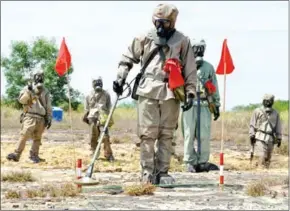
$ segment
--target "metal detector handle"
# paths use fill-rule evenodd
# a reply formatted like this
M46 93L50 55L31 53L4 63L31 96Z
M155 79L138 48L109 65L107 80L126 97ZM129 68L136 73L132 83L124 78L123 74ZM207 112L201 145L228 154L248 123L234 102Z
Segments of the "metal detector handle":
M131 95L132 92L131 87L129 83L126 83L123 85L127 87L123 90L123 92L128 89L128 91L127 95L121 98L119 97L118 101L119 100L121 100L127 98Z

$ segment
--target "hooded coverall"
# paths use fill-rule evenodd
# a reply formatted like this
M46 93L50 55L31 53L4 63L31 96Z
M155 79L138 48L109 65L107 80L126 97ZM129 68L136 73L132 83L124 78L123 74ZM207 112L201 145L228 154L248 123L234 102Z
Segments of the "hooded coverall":
M144 74L141 79L137 92L139 96L137 105L138 121L137 125L138 135L141 141L140 148L140 156L142 171L142 175L153 174L154 166L154 144L156 140L158 141L157 150L157 160L155 168L159 172L167 174L169 170L172 150L172 144L173 134L176 127L179 115L180 106L180 102L176 100L173 92L168 87L166 80L168 76L163 70L163 60L158 52L146 69ZM161 48L167 58L176 58L182 63L185 83L185 90L186 94L191 93L195 95L196 76L196 65L189 38L177 30L168 41L166 45ZM118 71L117 79L126 79L128 73L134 64L138 64L141 60L141 66L143 62L157 46L154 42L154 36L156 36L156 29L152 29L149 33L135 38L129 47L127 52L123 54L120 64L128 64L126 65L120 65Z
M43 89L34 102L32 99L36 95L29 91L26 86L20 93L18 100L23 106L25 111L27 111L24 115L22 122L19 141L15 150L15 154L20 157L25 147L26 141L31 138L33 141L30 152L31 159L39 157L39 147L40 149L42 135L45 129L45 117L52 119L52 111L50 95L47 89L43 87ZM28 104L32 103L31 108Z
M215 71L213 66L207 61L203 60L203 64L197 71L197 83L199 83L201 88L200 117L200 139L201 147L200 154L199 156L194 147L194 143L197 138L197 97L194 101L193 107L187 111L182 114L182 126L182 133L184 137L184 162L190 164L194 166L208 162L210 154L210 147L211 127L212 115L209 109L208 104L206 100L206 93L204 87L198 78L201 78L202 81L206 81L210 78L216 88L216 92L212 95L215 106L218 107L220 106L220 97L219 93L218 84Z
M98 140L100 133L100 128L101 130L103 125L98 125L98 121L100 120L100 115L106 114L107 115L109 114L111 107L111 98L109 93L104 90L97 92L93 90L86 98L85 105L85 111L88 112L88 116L90 128L90 142L92 154L94 152L98 144ZM104 156L108 159L113 154L110 143L110 139L108 130L107 130L104 137L103 141L104 145Z

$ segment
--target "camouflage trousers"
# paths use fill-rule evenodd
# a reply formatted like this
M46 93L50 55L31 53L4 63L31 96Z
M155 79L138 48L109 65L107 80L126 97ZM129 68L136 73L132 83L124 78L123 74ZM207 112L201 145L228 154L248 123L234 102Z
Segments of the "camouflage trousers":
M15 150L16 155L20 157L25 147L27 139L32 139L32 145L30 151L30 156L33 157L33 156L37 157L39 154L39 147L40 149L42 135L45 129L45 123L44 118L39 117L25 116L22 123L21 127L20 136L17 146Z
M168 172L170 166L170 162L172 154L172 143L175 129L178 121L179 113L179 101L172 99L164 101L154 100L156 99L150 99L140 96L139 96L137 109L138 117L137 133L141 141L140 146L140 162L142 169L143 174L152 174L155 167L157 171L164 172ZM156 167L154 164L154 156L156 152ZM157 146L155 151L154 146Z
M97 123L90 121L90 144L92 153L94 153L96 148L98 144L98 139L100 135L100 130L103 129L103 128L95 124ZM113 153L111 148L110 139L108 131L107 130L104 136L103 141L104 156L105 158L109 158Z
M269 168L271 161L272 154L274 147L274 143L272 142L267 143L263 141L257 140L255 145L255 149L257 156L258 154L259 160L256 164L257 166L261 166L267 168Z

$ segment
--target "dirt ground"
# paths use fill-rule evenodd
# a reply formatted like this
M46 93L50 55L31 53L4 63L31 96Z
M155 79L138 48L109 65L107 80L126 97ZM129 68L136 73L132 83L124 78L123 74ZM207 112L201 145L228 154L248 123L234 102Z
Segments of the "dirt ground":
M88 141L89 137L86 129L74 130L74 141L72 142L69 130L53 129L45 132L40 156L46 159L46 162L39 164L30 164L28 158L28 154L31 143L29 141L19 163L10 162L5 159L6 155L14 149L18 136L19 129L6 129L1 131L1 174L16 170L21 170L31 171L36 180L35 182L17 183L1 182L1 210L94 210L107 209L111 210L138 209L199 210L288 210L288 185L283 183L270 187L265 196L257 197L251 197L246 194L246 187L251 182L270 178L279 181L285 180L288 175L288 156L274 154L270 170L255 170L249 166L249 145L238 144L230 141L225 142L225 185L222 191L218 186L219 172L215 172L192 174L184 172L182 163L177 158L172 158L171 174L175 177L177 183L192 183L192 187L164 188L157 188L155 195L134 197L125 194L99 191L98 187L106 185L119 185L123 186L139 183L139 149L133 144L138 140L134 132L122 129L111 131L112 145L115 155L116 161L112 164L102 160L102 156L96 163L94 176L100 181L100 186L83 187L80 195L75 197L57 198L50 197L42 198L5 199L5 193L9 190L23 190L45 184L59 184L75 180L74 161L80 157L83 161L83 171L90 161ZM220 141L211 141L211 161L218 164L218 159L220 147ZM182 155L182 142L177 142L176 155Z

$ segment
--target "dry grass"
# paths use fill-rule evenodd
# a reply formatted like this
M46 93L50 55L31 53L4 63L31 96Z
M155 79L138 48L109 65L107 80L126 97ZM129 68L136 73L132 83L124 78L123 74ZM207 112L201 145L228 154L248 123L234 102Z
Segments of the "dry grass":
M23 191L8 190L5 194L5 198L7 199L16 198L36 198L55 197L75 197L79 195L80 191L81 190L77 188L75 184L71 183L64 183L66 184L56 185L44 185L40 187L27 189Z
M1 176L1 181L6 182L33 182L37 180L33 177L31 172L29 171L13 171L11 172L3 173Z
M19 191L12 190L8 190L5 194L5 198L8 199L17 199L21 198Z
M246 187L246 191L247 195L254 197L263 196L267 193L266 192L267 189L265 185L262 181L256 181L251 183Z
M271 193L274 186L281 186L286 184L284 183L288 184L288 177L283 180L275 178L265 178L255 181L254 181L247 185L246 189L246 193L247 195L255 197L262 196L266 195L267 193Z
M275 144L274 153L286 156L290 155L289 154L289 146L288 141L284 140L281 144L282 145L278 148Z
M156 187L154 185L150 184L136 184L134 185L126 186L124 189L125 194L132 196L136 196L149 195L153 195L156 189Z
M7 161L5 157L8 153L14 151L15 143L1 142L1 164L4 166L10 166L15 167L20 166L24 168L59 169L75 169L75 159L81 158L83 162L83 170L88 165L91 159L90 155L88 135L86 133L88 126L80 120L84 113L73 112L72 116L74 129L85 130L84 134L74 134L74 140L77 140L75 147L69 140L68 134L54 133L50 132L56 130L69 129L69 122L68 113L65 112L63 121L59 123L53 123L50 131L44 133L43 143L40 150L40 156L46 159L46 162L37 164L37 165L27 162L28 153L30 146L27 145L19 163ZM140 153L139 149L133 144L136 138L134 137L136 128L136 109L121 108L117 108L114 114L115 125L110 130L118 134L111 136L112 147L116 161L113 163L109 163L103 159L103 146L101 150L101 157L96 163L94 168L95 172L111 172L115 171L130 172L138 172L140 169L139 159ZM235 113L229 112L225 114L225 141L230 141L237 146L243 146L248 145L248 124L251 116L251 112L243 112ZM225 170L253 170L253 167L249 165L249 152L242 152L230 150L225 150ZM1 126L1 130L11 129L18 130L20 126L19 119L20 112L6 107L1 107L2 111ZM271 168L288 168L288 145L285 140L279 148L275 148L274 153L279 154L273 156L275 160ZM221 118L217 121L212 123L212 140L221 140ZM184 170L182 164L182 158L179 162L176 158L172 158L170 171L180 172ZM281 117L285 124L283 124L283 133L288 134L286 121L288 118L288 112L282 112ZM219 154L215 154L213 150L209 161L219 164ZM11 138L18 140L18 134L9 135L7 132L3 137ZM47 142L48 137L50 139L64 140L66 142L56 143ZM180 126L177 132L177 139L182 140ZM28 142L28 145L32 144Z

